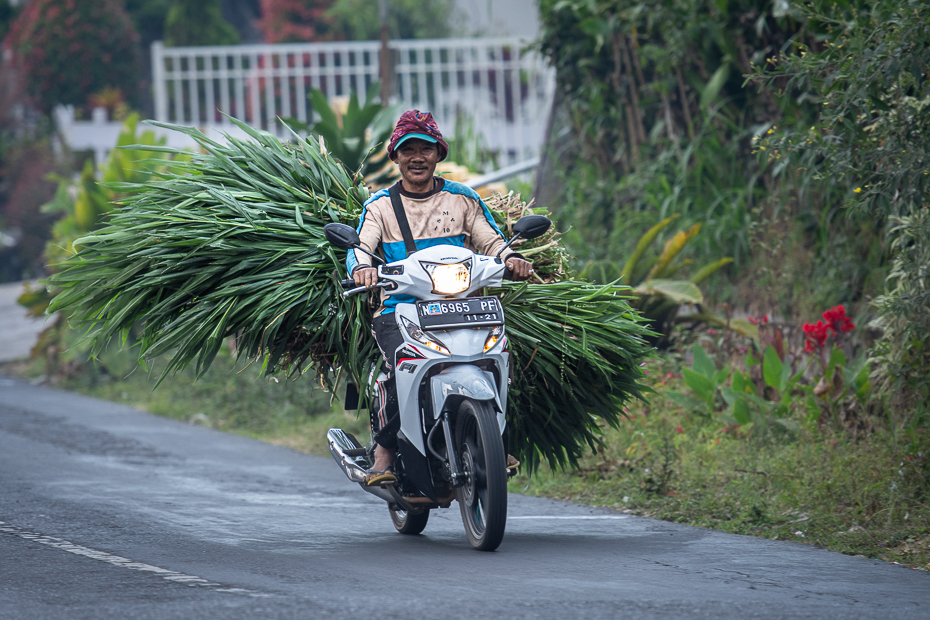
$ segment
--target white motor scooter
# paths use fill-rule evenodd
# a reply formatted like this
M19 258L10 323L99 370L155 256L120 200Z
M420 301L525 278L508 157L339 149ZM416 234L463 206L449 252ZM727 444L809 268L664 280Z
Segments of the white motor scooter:
M378 286L388 295L414 296L416 303L397 303L394 314L404 340L397 352L396 384L400 421L394 471L398 482L382 486L365 486L365 474L373 459L374 441L364 448L355 437L339 428L328 431L329 450L348 478L387 502L395 528L403 534L418 534L425 528L431 509L449 507L453 498L458 501L469 542L478 550L494 550L501 544L507 519L506 456L502 436L505 429L509 371L505 318L499 298L475 295L485 286L500 286L507 270L499 257L480 255L460 246L439 245L411 253L406 259L379 266ZM333 223L324 228L329 243L341 249L361 249L358 234L349 226ZM532 239L545 233L551 224L547 217L532 215L523 217L513 226L514 238ZM383 368L375 382L370 408L374 411L380 406L381 386L388 378ZM350 279L343 281L346 296L366 291ZM372 416L372 437L378 430L376 416Z

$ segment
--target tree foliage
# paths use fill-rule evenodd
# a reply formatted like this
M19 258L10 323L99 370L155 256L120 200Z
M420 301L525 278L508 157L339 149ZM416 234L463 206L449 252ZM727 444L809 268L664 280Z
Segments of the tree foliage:
M388 26L391 39L443 38L451 34L450 22L455 8L454 0L433 0L427 3L420 0L390 0ZM334 34L338 38L348 40L377 40L380 36L379 2L370 0L336 0L326 14L327 18L331 21Z
M272 43L305 42L331 39L330 26L326 17L326 12L332 4L331 0L261 0L261 9L262 17L258 24L267 42Z
M377 40L380 36L379 2L375 0L261 0L262 16L259 25L267 42L274 43L334 40ZM416 0L390 0L388 25L391 39L439 38L447 36L451 33L450 23L454 9L454 0L434 0L427 2Z
M630 225L644 231L663 218L677 212L715 232L707 240L742 261L749 250L748 228L750 208L763 196L766 180L751 154L750 140L755 128L780 112L770 93L745 87L742 75L767 54L781 47L796 27L785 15L772 10L770 0L664 0L632 1L544 0L542 49L556 67L559 93L570 138L578 153L572 164L562 166L569 209L560 213L573 225L584 258L619 258L631 250ZM553 136L550 143L565 139Z
M164 26L165 45L173 46L233 45L239 43L240 37L235 28L224 19L220 11L220 0L176 0L174 5L168 11Z
M57 104L86 105L88 96L108 88L118 89L133 106L139 102L140 59L137 34L121 0L32 0L24 6L12 25L5 44L14 54L26 83L26 91L42 111L48 112Z
M172 0L125 0L124 3L136 29L140 36L143 47L147 48L153 41L164 40L164 30L166 18L172 4Z

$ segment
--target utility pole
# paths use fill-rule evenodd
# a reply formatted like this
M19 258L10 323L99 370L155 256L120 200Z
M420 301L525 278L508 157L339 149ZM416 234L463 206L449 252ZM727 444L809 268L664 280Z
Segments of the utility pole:
M391 63L389 43L389 32L388 21L389 13L388 0L379 0L380 34L380 65L379 69L381 85L381 101L382 105L388 105L391 91L390 84L392 75L390 75Z

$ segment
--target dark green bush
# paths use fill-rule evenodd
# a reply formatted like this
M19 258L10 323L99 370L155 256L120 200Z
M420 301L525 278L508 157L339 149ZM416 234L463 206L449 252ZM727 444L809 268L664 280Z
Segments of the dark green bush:
M116 89L132 107L139 105L140 69L139 38L120 0L32 0L25 5L11 26L8 41L24 79L27 93L44 113L59 104L86 105L90 96L106 89Z
M774 55L754 71L754 78L786 100L804 99L816 103L818 115L812 123L786 125L759 144L759 155L777 165L809 169L826 182L839 181L850 185L847 207L880 228L887 223L893 262L886 293L876 300L877 324L885 332L875 351L886 391L908 409L925 404L930 396L930 180L930 12L925 1L817 0L797 9L797 17L810 29L821 33L816 42L797 41L782 54Z
M220 0L177 0L167 13L164 29L165 45L171 46L235 45L241 40L238 33L223 17L220 11Z

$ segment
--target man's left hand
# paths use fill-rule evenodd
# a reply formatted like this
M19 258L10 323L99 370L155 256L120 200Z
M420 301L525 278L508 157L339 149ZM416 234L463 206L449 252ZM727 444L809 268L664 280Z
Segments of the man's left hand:
M511 271L511 279L515 281L521 281L529 279L529 277L533 275L534 271L530 262L519 258L508 258L505 262L506 268Z

